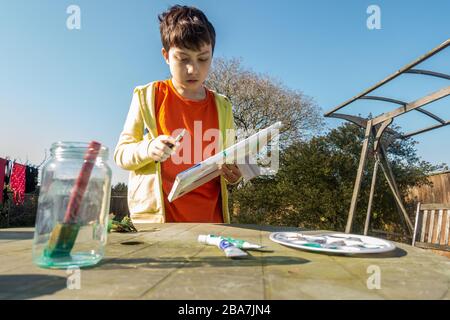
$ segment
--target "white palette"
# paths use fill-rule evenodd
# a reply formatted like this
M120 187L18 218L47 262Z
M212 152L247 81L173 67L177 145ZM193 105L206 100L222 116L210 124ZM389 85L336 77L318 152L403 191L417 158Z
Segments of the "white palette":
M336 233L307 234L299 232L276 232L270 234L270 239L275 242L283 245L309 251L343 254L365 254L389 252L396 248L394 244L386 240L373 237L358 235L354 234Z

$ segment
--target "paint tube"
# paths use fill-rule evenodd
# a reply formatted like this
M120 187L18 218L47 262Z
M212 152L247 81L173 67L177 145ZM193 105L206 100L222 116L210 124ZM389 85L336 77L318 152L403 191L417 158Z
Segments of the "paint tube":
M240 257L247 256L247 253L236 247L232 244L229 242L225 240L221 240L218 244L217 246L222 250L223 250L226 256L227 257L231 258L235 258Z
M250 243L246 241L229 237L226 237L209 234L210 235L199 235L198 238L198 242L209 245L217 245L219 244L221 240L225 240L229 242L236 247L240 249L258 249L262 248L262 246Z

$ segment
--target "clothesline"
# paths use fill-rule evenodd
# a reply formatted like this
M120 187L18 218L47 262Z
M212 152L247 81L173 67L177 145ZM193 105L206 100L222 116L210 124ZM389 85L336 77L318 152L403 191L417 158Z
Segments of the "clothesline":
M12 192L15 205L22 205L24 201L24 197L25 193L30 193L35 191L38 183L39 167L25 164L22 164L15 161L16 159L12 160L8 157L5 159L0 157L0 191L0 201L3 205L9 198L8 193L8 185Z

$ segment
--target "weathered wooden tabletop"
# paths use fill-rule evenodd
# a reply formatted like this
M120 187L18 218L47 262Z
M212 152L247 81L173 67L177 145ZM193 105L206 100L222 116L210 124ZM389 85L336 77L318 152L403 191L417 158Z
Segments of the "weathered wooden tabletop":
M105 258L96 267L80 270L80 289L68 289L67 282L70 273L66 270L41 269L32 264L31 256L33 228L0 229L0 299L304 299L449 299L450 260L418 248L396 243L397 249L390 253L360 257L338 256L307 252L283 246L269 240L269 232L295 230L299 229L248 225L190 224L168 224L138 225L139 233L110 233ZM239 260L228 259L218 248L197 243L197 235L210 233L231 236L267 246L272 252L251 252L250 258ZM380 270L379 288L374 277L376 270Z

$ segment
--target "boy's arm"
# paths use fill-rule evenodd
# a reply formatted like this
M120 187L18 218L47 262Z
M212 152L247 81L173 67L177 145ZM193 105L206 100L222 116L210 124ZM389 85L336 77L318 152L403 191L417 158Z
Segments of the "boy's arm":
M114 152L114 162L120 167L126 170L136 170L146 165L154 160L149 156L148 151L149 145L153 140L143 136L144 134L144 124L140 109L140 105L138 89L135 89L130 107L124 127L120 135L119 140Z
M229 99L227 97L226 100L229 104L229 107L227 116L226 127L227 131L225 148L229 147L235 144L236 142L236 132L234 118L232 109L232 105ZM235 183L230 183L229 181L225 179L226 183L229 185L235 185L242 181L243 177L242 173L240 177L237 181L233 182Z
M234 118L231 101L227 98L225 98L225 99L228 104L227 114L225 124L226 122L226 129L225 144L224 149L228 148L236 143L236 132Z

